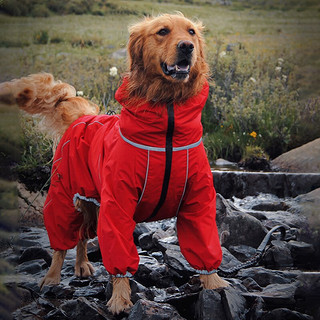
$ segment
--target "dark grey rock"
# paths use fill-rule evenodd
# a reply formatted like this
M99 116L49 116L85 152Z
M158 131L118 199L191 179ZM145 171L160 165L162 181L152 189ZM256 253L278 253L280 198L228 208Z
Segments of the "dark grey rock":
M19 259L19 263L22 263L27 261L39 259L43 259L47 264L48 268L51 264L52 258L48 251L41 247L29 247L24 250Z
M139 300L132 308L129 315L128 320L143 320L147 319L154 320L183 320L184 318L180 316L176 309L172 306L168 304L158 303L146 300Z
M272 247L267 251L264 257L263 261L266 266L266 267L273 268L279 268L292 267L293 265L293 257L292 259L290 248L288 244L284 241L275 240L270 243L272 243Z
M261 286L253 279L249 277L247 278L246 278L242 281L243 285L247 288L247 290L251 292L254 291L261 291L263 290Z
M94 302L90 301L83 297L79 297L79 298L74 300L70 300L64 303L60 306L60 310L70 319L85 320L90 319L91 320L111 319L111 316L109 315L103 310Z
M246 261L251 258L256 254L256 249L252 247L245 245L238 245L236 246L230 246L229 249L230 253L235 257L241 261L241 262Z
M242 263L236 258L224 247L222 247L223 257L220 267L220 268L224 270L236 267L237 266Z
M243 296L250 301L252 301L259 297L263 298L267 306L271 308L279 307L283 307L292 308L295 306L295 299L294 297L297 286L297 281L296 283L286 284L271 284L264 288L262 292L243 293Z
M71 299L73 296L75 289L68 286L63 286L65 285L62 284L58 285L44 286L41 292L43 297L46 298L65 299Z
M96 283L85 287L76 289L74 293L73 297L93 297L98 298L102 300L105 300L105 295L106 287L104 284L100 283Z
M144 250L151 250L154 246L154 242L153 244L152 237L154 232L153 231L149 231L151 232L141 234L138 238L138 240L140 247Z
M270 284L289 284L295 281L300 272L292 272L286 271L272 270L261 267L253 267L251 268L243 269L238 272L237 276L241 279L245 279L249 277L253 279L262 287L268 286Z
M226 317L222 303L222 301L220 293L216 290L202 290L204 291L200 292L199 298L196 304L196 311L195 316L197 320L228 320Z
M259 297L257 297L253 302L247 315L247 319L250 320L261 320L261 317L265 314L264 310L265 308L265 304L263 298Z
M18 267L18 272L20 273L24 273L36 274L40 272L44 269L45 266L43 265L45 264L43 260L35 260L33 261L27 261L23 263L21 263Z
M315 260L309 258L314 256L315 252L314 246L311 244L300 241L296 241L292 240L288 243L289 249L290 247L292 257L294 262L294 265L298 267L310 268L314 267Z
M230 286L230 287L221 290L221 299L224 310L226 317L226 319L231 320L241 320L245 319L245 316L247 312L246 305L246 301L245 299L240 292L236 290Z
M269 312L263 316L262 316L261 320L313 320L314 318L308 315L299 313L300 312L293 311L286 308L278 308Z

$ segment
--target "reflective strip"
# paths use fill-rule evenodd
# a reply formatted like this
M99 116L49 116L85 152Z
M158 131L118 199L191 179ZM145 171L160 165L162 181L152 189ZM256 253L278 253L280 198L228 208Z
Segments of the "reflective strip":
M76 193L73 198L74 207L76 204L76 200L78 199L94 203L96 206L100 207L100 203L94 198L88 198L84 196L82 196L78 193Z
M189 163L189 148L187 151L187 157L186 174L185 183L183 191L179 204L176 214L176 216L177 216L180 209L181 204L183 200L185 193L188 179L188 175L189 169L188 171Z
M166 148L157 147L149 146L137 143L134 142L130 140L123 136L122 132L121 131L119 127L119 132L121 137L124 141L137 148L145 150L161 152L165 152L166 150ZM172 151L179 151L191 149L196 147L200 145L202 141L202 138L200 138L200 140L192 144L180 147L173 147Z
M133 276L130 272L127 271L125 275L119 274L116 275L112 275L113 277L118 278L129 278Z
M141 195L137 203L138 206L141 201L145 191L147 183L148 178L149 164L150 156L150 152L148 149L148 154L147 165L145 178L144 185Z
M215 269L211 271L203 270L199 270L192 268L194 271L195 272L199 274L206 275L210 275L218 272L219 271Z

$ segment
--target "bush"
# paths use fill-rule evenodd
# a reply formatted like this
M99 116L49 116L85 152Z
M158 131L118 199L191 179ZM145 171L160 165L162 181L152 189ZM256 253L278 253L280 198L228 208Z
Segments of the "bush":
M34 33L33 36L33 42L36 44L47 44L49 40L49 36L48 31L44 30L40 30L40 31Z
M308 122L309 141L320 136L318 123L319 119L318 113L311 110L319 110L319 99L311 101L303 109L303 104L299 99L298 91L294 84L293 64L287 59L280 58L276 59L253 56L246 51L241 44L227 52L221 51L221 43L219 43L211 66L213 73L213 81L210 87L209 99L204 109L202 120L204 127L205 137L204 141L211 159L222 157L234 161L239 161L244 155L247 146L256 146L267 152L272 159L296 145L297 138L301 136L300 141L304 140L306 124ZM301 112L302 109L309 110L309 112Z

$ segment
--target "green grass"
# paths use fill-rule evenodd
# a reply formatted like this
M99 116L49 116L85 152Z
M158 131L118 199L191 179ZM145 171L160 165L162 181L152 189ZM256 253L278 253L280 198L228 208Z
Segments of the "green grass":
M265 151L276 141L281 140L282 151L314 138L319 134L318 118L320 89L320 4L315 0L310 0L303 2L295 0L235 1L229 6L216 5L204 0L192 1L112 1L92 0L88 2L91 6L87 11L95 14L71 15L57 15L51 10L47 17L36 17L24 16L16 17L0 14L0 82L5 81L32 73L44 71L52 73L55 77L71 84L102 107L104 102L109 101L109 108L117 110L119 107L112 97L115 89L119 84L119 77L113 78L109 76L109 69L115 65L122 74L126 69L126 59L113 59L112 53L125 47L128 39L127 26L137 21L146 14L172 13L179 10L191 19L200 19L206 25L205 34L208 60L215 83L211 88L212 94L209 98L204 117L204 125L207 136L207 146L211 160L219 156L229 156L241 149L240 156L253 141L250 132L256 131L259 137L253 142ZM31 139L28 144L24 139L24 150L31 150L30 154L23 154L25 160L23 166L27 166L38 160L32 153L39 148L37 139ZM285 85L280 83L273 71L279 58L285 59L283 71L287 77ZM65 3L63 10L73 10L70 6L79 5L82 0L73 0L69 2L58 0L47 0L42 3ZM227 50L228 45L234 49L226 54L227 59L216 62L220 53ZM277 111L278 104L284 105L286 109L279 117L272 117ZM257 80L261 90L257 92L249 80L252 76ZM230 61L237 65L235 75L232 79L228 75L234 68ZM18 3L31 3L35 6L40 0L23 0ZM46 165L50 156L44 156L40 166ZM46 143L42 148L43 153L48 155L48 147ZM225 130L231 125L238 130L230 131ZM245 114L239 113L238 107L244 108ZM218 118L212 118L217 111L221 113ZM278 128L276 133L269 133L274 127ZM29 6L30 15L35 7ZM33 133L24 127L24 132ZM233 50L240 46L242 50ZM217 97L220 103L214 102ZM227 77L229 82L225 84Z

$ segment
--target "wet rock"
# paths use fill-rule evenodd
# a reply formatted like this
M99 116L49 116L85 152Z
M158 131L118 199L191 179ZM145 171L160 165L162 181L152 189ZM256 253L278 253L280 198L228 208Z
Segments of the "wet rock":
M287 243L287 242L276 240L275 240L270 243L272 243L272 247L267 251L264 257L263 261L266 266L266 267L273 268L279 268L292 267L293 265L293 259L291 255L290 247Z
M262 287L264 287L270 284L289 284L295 281L297 277L301 272L297 271L297 272L282 271L276 270L272 270L261 267L252 267L254 268L249 268L240 270L237 275L240 279L245 279L249 277L253 279Z
M261 297L257 297L252 304L250 308L250 310L247 315L247 319L250 320L261 320L261 318L264 314L265 313L264 311L265 305L264 301Z
M295 303L294 295L297 288L297 282L293 283L285 284L271 284L264 288L262 292L243 293L243 296L250 301L254 300L258 297L263 298L267 306L271 308L280 307L286 307L290 308L294 307Z
M320 272L304 272L298 276L297 281L298 279L298 285L297 289L295 293L295 298L297 302L299 309L306 313L312 315L316 319L320 319Z
M246 302L245 298L243 298L242 294L231 287L230 287L223 289L221 292L221 300L224 310L226 317L226 319L231 320L238 320L245 319L245 316L247 312L246 307Z
M166 304L158 303L146 300L139 300L132 308L129 315L128 320L142 320L146 319L161 320L183 320L184 318L179 315L177 311L172 305Z
M261 222L257 219L245 213L240 211L236 211L221 195L217 195L217 226L220 234L224 233L228 235L223 239L225 240L221 243L227 248L232 245L246 245L254 247L257 247L263 239L267 232Z
M222 302L221 296L219 292L215 290L203 290L200 294L196 306L196 319L199 320L227 320L223 307Z
M153 233L155 232L151 231L150 232L141 234L138 238L138 240L140 247L144 250L149 250L153 248L154 246L153 239L152 241Z
M225 270L236 267L237 266L241 264L241 262L230 253L226 248L222 247L223 257L222 262L220 266L221 269Z
M231 198L233 195L239 198L243 198L249 195L256 196L260 193L266 193L273 194L281 198L290 197L295 197L301 194L304 194L320 187L320 174L313 173L299 173L257 172L223 171L213 171L214 184L217 192L226 198Z
M160 264L156 259L149 256L140 256L140 260L139 267L135 275L134 274L134 279L144 285L149 287L150 286L156 285L160 287L167 287L173 285L173 280L171 275L166 265L164 264Z
M45 298L64 299L71 299L73 296L75 290L73 288L59 284L61 285L44 286L42 290L42 296Z
M282 320L286 319L295 320L313 320L313 317L310 316L305 314L302 314L298 312L290 310L286 308L277 308L279 309L275 309L262 316L261 320Z
M43 260L35 260L33 261L28 261L23 263L18 266L18 272L20 273L24 273L36 274L42 271L46 265L45 266Z
M43 259L46 263L48 267L51 265L52 258L48 251L41 247L29 247L25 249L19 259L19 263L21 263L32 260L39 259Z
M102 283L93 283L95 284L91 284L88 286L76 289L73 295L73 297L91 297L98 298L102 300L105 300L106 295L105 297L106 286Z
M253 279L249 277L247 278L245 278L242 283L246 287L248 291L252 292L253 291L263 291L263 288Z
M314 247L312 244L303 242L301 241L296 241L292 240L288 242L288 247L290 248L292 257L294 262L294 265L298 267L311 268L315 266L316 266L316 261L315 263L314 259L310 259L310 257L314 257L315 251Z
M109 315L97 305L94 301L90 301L83 297L80 297L74 300L70 300L64 303L60 307L60 309L65 316L69 319L85 320L90 319L91 320L111 319L111 316Z
M230 246L229 249L230 253L235 257L241 261L241 262L246 261L251 258L255 255L257 250L255 248L245 245L238 245L236 246Z

